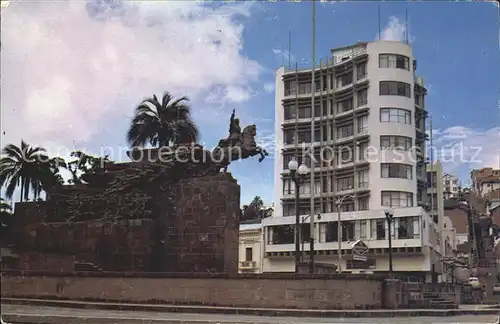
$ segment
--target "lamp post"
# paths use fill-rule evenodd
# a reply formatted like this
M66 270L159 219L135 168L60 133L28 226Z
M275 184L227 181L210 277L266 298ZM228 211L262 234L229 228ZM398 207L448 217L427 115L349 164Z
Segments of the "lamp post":
M389 278L392 279L393 271L392 250L392 235L391 226L394 215L394 213L392 209L388 209L384 211L386 218L386 219L388 226L388 233L389 253Z
M340 275L341 271L341 254L342 248L341 244L342 240L341 216L341 206L346 198L354 198L354 196L352 195L345 195L336 201L337 211L337 224L338 244L338 252L337 250L338 258L338 262L337 271Z
M314 273L314 236L311 234L309 239L310 243L310 254L309 271L310 273ZM301 252L301 260L303 263L304 244L304 240L302 235L302 231L304 223L311 215L307 215L307 216L302 217L301 224L301 241L302 245ZM310 227L310 232L313 233L314 229L314 219L315 218L311 217ZM317 216L317 220L321 220L321 216L319 213Z
M295 185L295 210L296 214L295 225L295 273L298 273L298 269L300 261L300 225L300 202L299 204L300 196L300 186L303 181L305 176L308 172L308 168L303 164L299 164L296 159L293 159L289 162L288 167L290 171L291 178Z

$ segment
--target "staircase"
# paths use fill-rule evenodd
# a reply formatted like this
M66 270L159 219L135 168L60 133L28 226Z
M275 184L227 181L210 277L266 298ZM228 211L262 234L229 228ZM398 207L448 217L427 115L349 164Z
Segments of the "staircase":
M424 300L426 305L431 309L458 309L458 305L455 302L455 301L444 298L439 293L433 292L425 292L423 295Z

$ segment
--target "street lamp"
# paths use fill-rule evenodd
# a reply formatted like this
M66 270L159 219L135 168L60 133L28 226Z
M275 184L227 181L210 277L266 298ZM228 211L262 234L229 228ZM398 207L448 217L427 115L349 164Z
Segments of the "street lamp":
M309 271L310 273L314 273L314 235L311 234L309 239L310 245L310 256ZM302 233L303 233L303 229L304 223L311 215L307 215L307 216L302 217L301 224L301 232L300 230L301 236L301 241L302 245L301 252L301 262L303 262L304 246L304 241ZM310 232L313 233L314 229L314 219L315 218L311 217L310 228ZM317 220L321 220L321 216L319 213L317 216Z
M341 244L342 240L341 216L341 206L346 198L351 198L352 200L355 196L347 194L343 196L339 199L336 201L337 211L337 224L338 244L338 252L337 250L338 258L338 264L337 271L340 275L341 271L341 256L342 248Z
M300 194L300 186L304 180L305 176L308 172L308 168L303 164L299 164L297 160L294 158L289 162L288 167L290 171L291 178L295 184L295 209L296 213L295 226L295 273L298 273L298 269L300 261L300 225L300 210L299 206Z
M387 209L383 212L385 213L386 219L388 225L388 229L389 255L389 278L392 279L393 271L392 251L392 239L391 226L394 215L394 211L391 209Z

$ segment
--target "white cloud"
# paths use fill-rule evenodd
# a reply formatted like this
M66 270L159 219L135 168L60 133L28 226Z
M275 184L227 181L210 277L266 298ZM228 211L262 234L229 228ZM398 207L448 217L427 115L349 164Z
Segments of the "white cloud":
M296 59L296 56L292 53L287 50L277 49L272 49L273 52L280 61L282 60L285 65L288 65L288 62L295 63Z
M392 16L389 19L388 23L385 27L380 34L380 40L395 41L405 41L407 36L406 30L407 27L405 21L400 21L398 17ZM408 39L409 43L414 43L415 39L408 30ZM377 33L376 39L379 39L379 35Z
M469 128L462 126L455 126L440 130L434 130L433 142L434 150L434 159L441 159L447 172L452 172L461 166L466 165L470 168L491 167L496 168L500 168L500 127L495 127L483 130Z
M264 91L269 93L274 92L275 88L275 84L273 83L265 83L263 87Z
M238 16L250 16L251 3L224 4L210 7L196 1L128 2L88 2L72 1L13 2L2 10L1 32L2 44L1 52L2 86L1 103L2 143L19 143L21 138L32 144L71 145L86 142L100 135L97 123L110 118L109 128L113 128L114 120L131 114L134 108L144 97L167 90L177 96L186 95L199 102L214 87L219 88L222 99L231 102L241 102L249 99L253 82L257 82L263 70L260 65L241 54L243 26L234 20Z

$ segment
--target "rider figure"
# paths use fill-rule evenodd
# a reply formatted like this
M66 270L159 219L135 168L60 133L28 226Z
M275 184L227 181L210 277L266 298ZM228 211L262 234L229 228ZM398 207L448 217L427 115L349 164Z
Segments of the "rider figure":
M229 146L233 146L239 142L241 142L241 128L239 124L239 119L235 117L235 111L233 108L233 110L230 121L229 135L228 142Z

